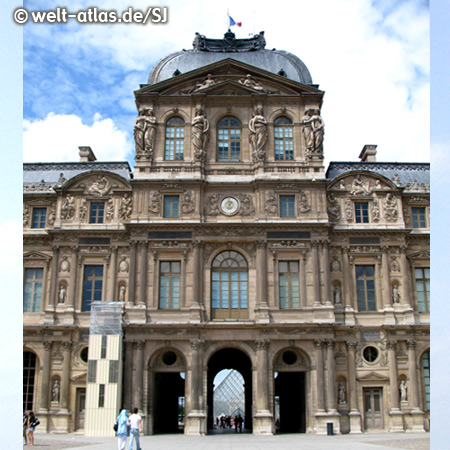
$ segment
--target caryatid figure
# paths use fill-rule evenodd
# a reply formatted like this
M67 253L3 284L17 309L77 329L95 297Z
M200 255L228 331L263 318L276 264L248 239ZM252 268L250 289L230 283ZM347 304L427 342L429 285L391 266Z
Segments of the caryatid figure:
M254 114L253 118L250 120L249 125L250 134L249 137L250 143L252 147L252 152L254 161L261 161L265 159L265 154L264 147L267 141L268 136L267 121L264 116L262 107L257 107Z

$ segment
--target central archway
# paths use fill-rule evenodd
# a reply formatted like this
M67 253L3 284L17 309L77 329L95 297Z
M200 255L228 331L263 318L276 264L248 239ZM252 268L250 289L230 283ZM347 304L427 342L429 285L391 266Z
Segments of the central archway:
M244 425L245 431L252 431L252 425L252 366L250 358L242 351L234 348L228 348L216 351L211 357L208 363L207 392L208 415L207 424L209 433L214 429L214 424L215 420L214 413L214 379L219 372L225 369L233 369L239 372L242 376L244 380L245 404Z

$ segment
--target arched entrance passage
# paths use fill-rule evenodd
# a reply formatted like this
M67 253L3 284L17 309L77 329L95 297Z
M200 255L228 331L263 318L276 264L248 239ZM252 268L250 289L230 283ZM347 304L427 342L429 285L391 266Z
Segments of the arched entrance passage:
M153 393L150 397L149 402L152 425L151 434L170 433L182 432L184 424L185 386L185 382L186 364L184 358L178 351L171 349L165 349L152 358L149 372L151 389L149 391Z
M244 426L246 430L252 430L252 366L250 358L242 351L234 348L227 348L218 351L212 355L208 363L207 392L208 414L208 421L207 419L208 430L212 430L215 419L214 414L214 379L217 374L224 369L233 369L239 372L242 376L244 380L245 398L245 407Z
M306 376L309 365L307 358L298 349L292 348L288 348L279 352L274 361L274 399L275 427L277 432L286 433L306 433Z

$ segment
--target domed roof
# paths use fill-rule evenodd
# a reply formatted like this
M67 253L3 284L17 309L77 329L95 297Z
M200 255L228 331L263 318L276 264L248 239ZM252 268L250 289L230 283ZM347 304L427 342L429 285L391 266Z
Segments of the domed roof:
M193 43L193 49L173 53L167 56L154 65L149 75L148 84L154 84L169 79L173 77L225 59L230 58L267 71L276 74L284 76L289 79L307 85L312 85L312 79L309 71L305 64L296 56L288 52L274 49L269 51L265 49L264 31L249 39L236 39L234 34L229 30L222 39L209 39L197 33Z

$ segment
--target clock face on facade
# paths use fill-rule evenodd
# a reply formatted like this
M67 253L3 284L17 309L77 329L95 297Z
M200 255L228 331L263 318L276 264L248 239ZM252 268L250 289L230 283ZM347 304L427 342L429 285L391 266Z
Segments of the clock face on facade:
M224 198L223 198L220 204L222 212L226 215L231 215L236 214L239 208L239 204L237 199L233 197L226 197Z

